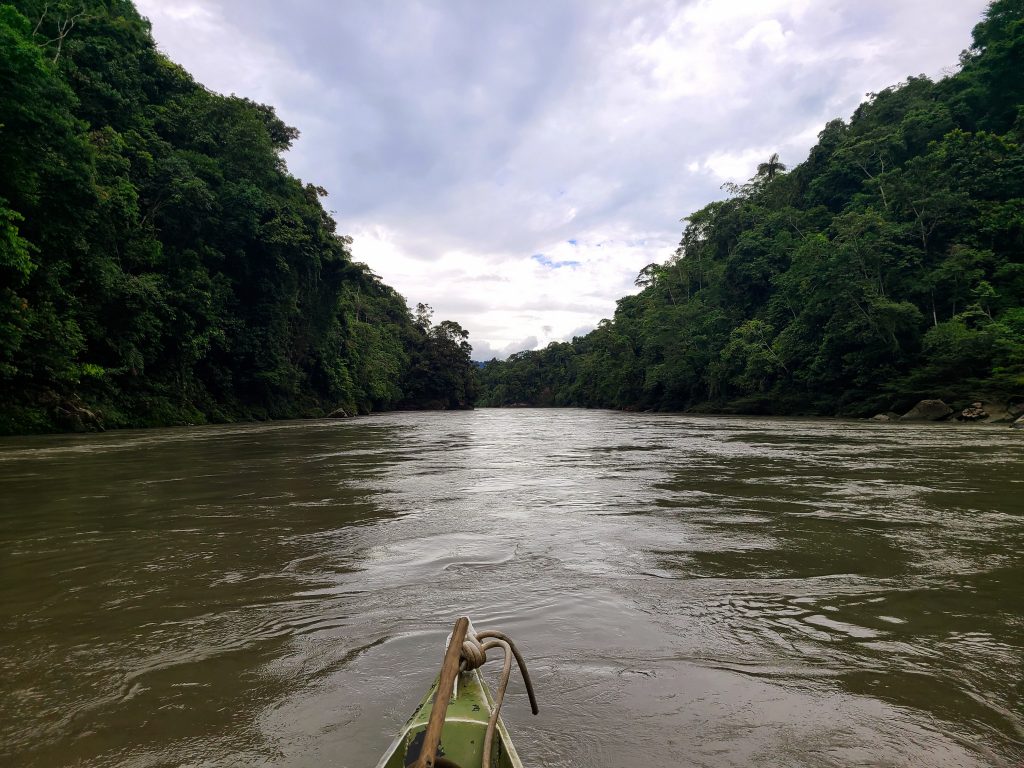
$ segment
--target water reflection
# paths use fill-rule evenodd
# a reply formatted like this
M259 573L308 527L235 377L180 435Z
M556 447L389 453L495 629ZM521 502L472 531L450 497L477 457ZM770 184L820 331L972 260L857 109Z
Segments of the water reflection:
M0 699L0 757L8 765L372 765L436 672L444 632L461 611L520 638L541 696L542 717L529 719L522 688L512 688L506 716L521 755L533 765L1012 765L1024 756L1024 561L1024 458L1017 435L999 430L560 411L482 411L450 414L394 414L346 422L291 423L15 440L0 443L2 657L5 696Z

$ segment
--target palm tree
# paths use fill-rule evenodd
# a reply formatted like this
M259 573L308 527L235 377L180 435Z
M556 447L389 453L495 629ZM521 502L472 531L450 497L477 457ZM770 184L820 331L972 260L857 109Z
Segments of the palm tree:
M771 155L767 161L758 165L756 175L763 178L768 182L772 181L777 174L786 171L787 167L781 161L777 152Z

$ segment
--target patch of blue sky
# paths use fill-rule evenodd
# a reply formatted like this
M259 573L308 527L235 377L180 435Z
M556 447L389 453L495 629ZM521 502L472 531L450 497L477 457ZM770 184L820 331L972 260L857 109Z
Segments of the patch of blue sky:
M581 262L573 260L569 260L555 261L543 254L538 253L531 256L534 261L550 269L558 269L567 267L572 268L580 266Z

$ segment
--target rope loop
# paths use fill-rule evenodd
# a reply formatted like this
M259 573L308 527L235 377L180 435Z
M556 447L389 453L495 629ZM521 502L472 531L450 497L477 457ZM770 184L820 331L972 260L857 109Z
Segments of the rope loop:
M468 634L462 645L461 656L464 663L464 670L469 671L481 667L486 661L486 651L483 646L477 638Z
M536 716L538 709L533 687L522 656L510 638L503 633L495 630L486 630L477 634L467 631L462 642L459 660L459 671L470 672L483 666L487 660L486 650L499 647L504 653L504 661L499 685L491 703L491 711L484 737L481 768L490 768L491 753L500 711L509 681L513 659L517 662L529 697L532 711ZM430 766L441 768L441 758L437 758L436 752L440 731L438 731L431 744L423 747L429 752L421 752L417 766ZM435 710L439 710L442 723L449 701L440 697L442 678L438 678L438 694L435 698L428 725L428 732L435 719ZM452 634L453 643L460 626L458 622ZM458 621L469 623L465 617ZM449 645L448 651L452 652L453 646Z

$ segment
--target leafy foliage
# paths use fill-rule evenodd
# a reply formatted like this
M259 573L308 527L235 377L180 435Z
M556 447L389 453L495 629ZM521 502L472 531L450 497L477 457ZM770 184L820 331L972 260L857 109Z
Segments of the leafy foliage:
M0 6L0 391L5 403L0 432L100 425L141 425L322 414L339 406L351 413L399 407L466 407L474 396L465 332L446 323L424 329L415 323L402 297L350 256L350 239L340 235L319 201L326 191L288 175L282 155L299 133L279 120L272 107L210 93L155 49L148 26L128 0L23 0Z

